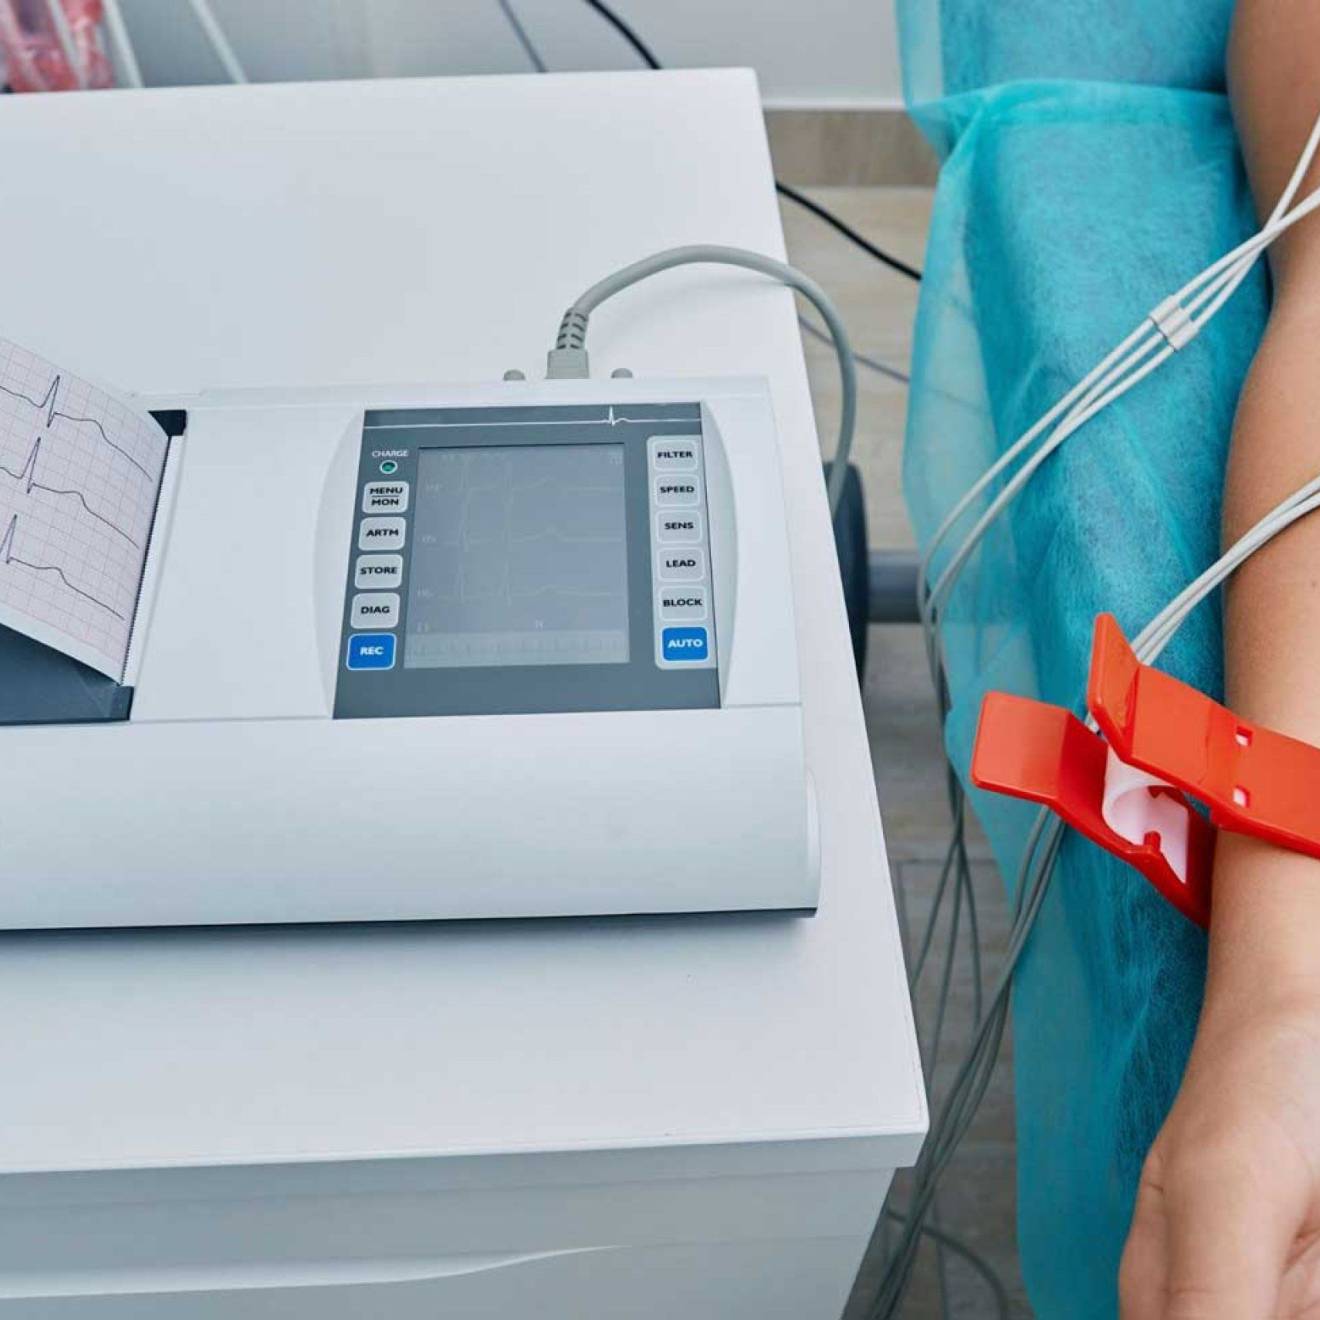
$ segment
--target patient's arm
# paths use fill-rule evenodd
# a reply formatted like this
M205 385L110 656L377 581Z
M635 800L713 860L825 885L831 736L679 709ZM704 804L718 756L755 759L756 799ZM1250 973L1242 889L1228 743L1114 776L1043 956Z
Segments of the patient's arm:
M1320 862L1221 832L1216 867L1206 1000L1193 1055L1176 1104L1148 1159L1120 1280L1125 1316L1241 1319L1315 1314L1320 1304ZM1275 298L1270 322L1240 401L1225 492L1224 539L1230 543L1296 487L1320 473L1320 219L1303 220L1270 251ZM1228 702L1244 717L1320 744L1320 514L1316 512L1246 563L1228 590L1224 628ZM1274 207L1320 107L1320 0L1239 0L1230 53L1230 91L1243 148L1261 217ZM1313 168L1299 196L1320 185L1320 168Z

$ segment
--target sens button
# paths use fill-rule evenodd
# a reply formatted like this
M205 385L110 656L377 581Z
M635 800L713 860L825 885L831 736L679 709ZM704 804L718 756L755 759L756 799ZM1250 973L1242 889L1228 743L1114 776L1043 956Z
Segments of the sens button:
M349 640L346 663L349 670L388 670L394 668L396 637L391 633L363 634L352 635Z

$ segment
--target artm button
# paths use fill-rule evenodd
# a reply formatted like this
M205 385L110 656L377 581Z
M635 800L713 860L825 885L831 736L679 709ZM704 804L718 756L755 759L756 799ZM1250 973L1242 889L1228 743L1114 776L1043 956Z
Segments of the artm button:
M396 640L394 633L365 634L350 636L347 652L346 666L350 670L388 670L394 668Z
M358 548L365 551L380 550L398 550L404 547L406 535L406 519L402 517L368 517L362 519L359 527Z
M708 635L705 627L673 627L663 629L661 651L664 660L672 662L690 662L703 661L708 658Z

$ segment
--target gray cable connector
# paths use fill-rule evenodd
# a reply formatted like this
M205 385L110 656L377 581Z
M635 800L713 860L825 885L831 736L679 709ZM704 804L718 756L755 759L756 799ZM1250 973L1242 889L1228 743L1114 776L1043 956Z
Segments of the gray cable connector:
M547 353L547 379L585 379L589 377L589 353L584 347L566 348L555 347Z

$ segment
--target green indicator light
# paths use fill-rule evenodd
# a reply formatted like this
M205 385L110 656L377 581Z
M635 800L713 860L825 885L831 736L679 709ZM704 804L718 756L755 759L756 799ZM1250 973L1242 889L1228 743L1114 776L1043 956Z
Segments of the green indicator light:
M398 465L396 461L392 460L385 460L380 463L379 469L382 474L391 475L395 473L398 469Z

